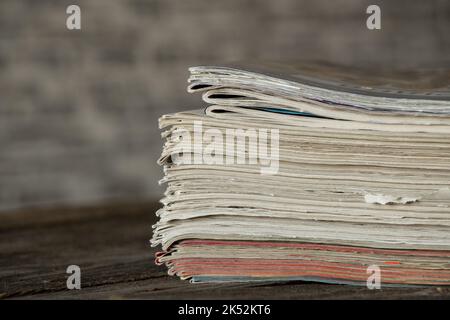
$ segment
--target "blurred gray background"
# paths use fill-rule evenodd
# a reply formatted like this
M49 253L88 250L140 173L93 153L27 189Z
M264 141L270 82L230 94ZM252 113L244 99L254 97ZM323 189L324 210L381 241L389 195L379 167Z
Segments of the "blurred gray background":
M83 204L110 201L129 201L160 198L163 190L157 183L163 171L155 164L161 148L157 119L161 114L203 107L199 96L189 96L185 90L188 66L250 59L310 59L370 67L384 66L402 68L450 65L450 3L446 0L413 1L309 0L93 0L85 1L29 0L1 0L0 8L0 210L40 205ZM379 4L382 10L382 31L366 30L366 9L369 4ZM70 3L81 6L82 31L66 30L66 8Z

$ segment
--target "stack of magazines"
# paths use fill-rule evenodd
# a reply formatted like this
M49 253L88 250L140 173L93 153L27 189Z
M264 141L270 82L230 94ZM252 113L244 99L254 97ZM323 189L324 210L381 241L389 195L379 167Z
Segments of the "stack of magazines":
M165 169L162 181L167 187L151 242L162 247L156 258L157 263L167 265L170 274L196 282L255 281L283 281L300 280L332 283L365 284L375 274L382 285L450 285L450 70L422 70L397 72L381 70L371 72L322 64L295 64L285 65L273 63L255 66L194 67L190 69L188 92L200 92L208 106L203 109L166 115L159 120L165 142L159 162Z

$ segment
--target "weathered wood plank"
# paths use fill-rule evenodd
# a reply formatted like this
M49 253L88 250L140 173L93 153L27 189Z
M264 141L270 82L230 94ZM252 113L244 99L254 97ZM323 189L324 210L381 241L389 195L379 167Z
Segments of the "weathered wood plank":
M24 211L0 217L0 298L33 299L142 299L231 299L235 298L254 299L337 299L366 298L370 299L423 298L450 298L450 289L441 287L437 288L387 288L371 291L363 287L306 283L300 282L284 284L192 284L167 275L164 267L157 266L152 262L156 249L150 247L148 240L151 235L151 226L155 221L154 212L158 205L154 203L143 203L139 204L125 204L86 208L59 208ZM72 264L80 265L82 272L82 290L66 290L66 267Z

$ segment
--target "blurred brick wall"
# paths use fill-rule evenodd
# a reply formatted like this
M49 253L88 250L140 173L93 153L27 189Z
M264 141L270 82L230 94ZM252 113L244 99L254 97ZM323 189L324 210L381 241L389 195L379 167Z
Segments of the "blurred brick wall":
M85 203L113 198L122 199L160 198L162 190L156 182L163 175L155 163L161 148L157 119L161 114L202 107L199 96L189 96L185 91L188 66L249 59L319 59L342 63L375 66L380 64L402 66L450 64L450 7L447 0L436 1L284 0L89 0L83 1L45 0L2 0L0 4L0 210L13 207L53 203ZM382 9L382 31L368 31L365 27L365 9L370 4L379 4ZM82 10L82 31L68 31L65 27L66 7L70 4L79 4Z

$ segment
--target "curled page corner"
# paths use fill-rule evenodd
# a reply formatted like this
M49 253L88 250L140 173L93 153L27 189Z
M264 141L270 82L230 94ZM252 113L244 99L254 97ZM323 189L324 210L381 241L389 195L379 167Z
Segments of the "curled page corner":
M420 201L420 197L406 197L389 195L379 194L366 194L364 197L365 202L369 204L394 205L392 204L408 204Z

